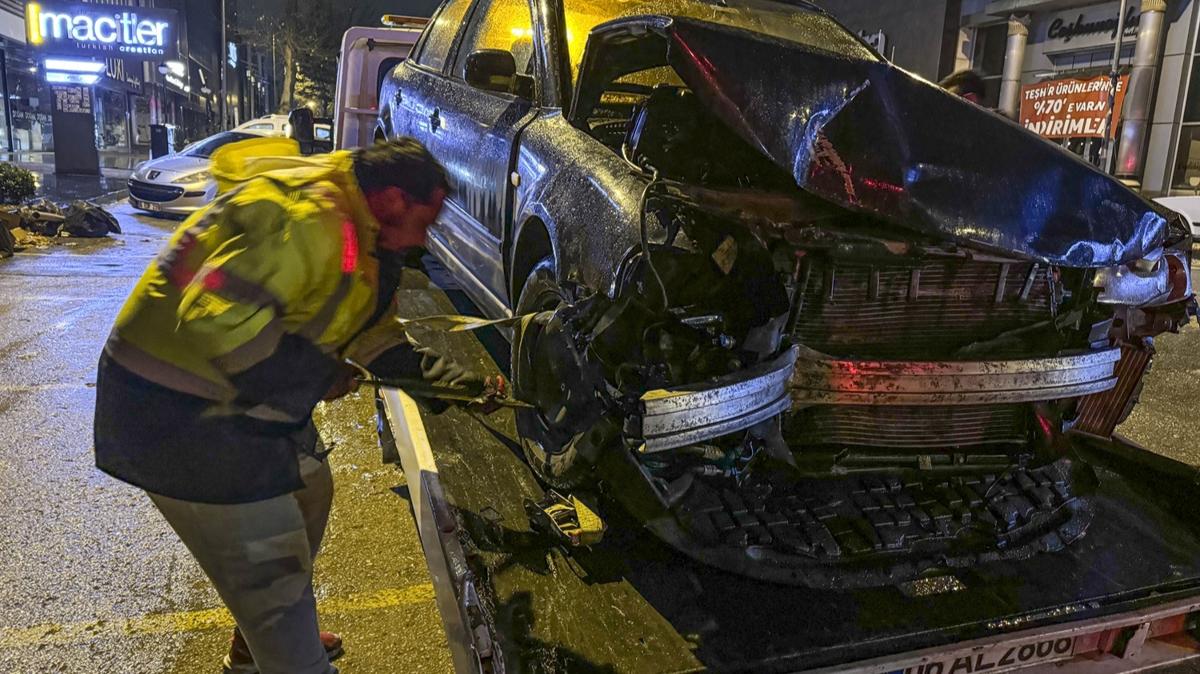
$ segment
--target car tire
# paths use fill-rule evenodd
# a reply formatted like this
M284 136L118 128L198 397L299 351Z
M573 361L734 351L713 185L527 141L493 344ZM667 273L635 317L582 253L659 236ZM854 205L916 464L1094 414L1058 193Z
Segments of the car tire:
M553 433L541 410L518 409L516 413L516 424L521 445L526 459L537 475L543 482L556 489L568 491L592 484L595 479L591 464L581 454L578 446L585 434L581 432L565 437ZM523 315L555 309L571 300L557 281L552 260L547 257L536 264L524 282L516 307L516 315ZM523 396L535 382L530 360L532 350L527 343L522 349L523 339L513 339L512 362L513 392L518 399L527 399Z

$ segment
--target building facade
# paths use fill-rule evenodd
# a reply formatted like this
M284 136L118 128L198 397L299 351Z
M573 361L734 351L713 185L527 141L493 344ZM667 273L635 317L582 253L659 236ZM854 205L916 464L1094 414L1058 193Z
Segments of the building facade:
M220 128L219 107L221 43L221 0L108 0L94 4L171 9L177 12L178 57L164 60L103 59L104 69L91 91L98 150L139 153L149 151L151 124L165 125L176 148L206 136ZM44 62L48 55L27 45L24 2L20 0L0 0L0 85L4 103L0 109L0 152L48 152L53 150L52 89L46 78ZM231 81L245 77L240 61L230 68Z
M1200 182L1200 71L1197 67L1197 23L1200 19L1196 0L1108 0L1097 2L1074 0L961 0L962 54L989 84L986 104L1094 165L1121 177L1151 196L1194 190L1190 181ZM1115 80L1112 76L1114 60L1117 64Z

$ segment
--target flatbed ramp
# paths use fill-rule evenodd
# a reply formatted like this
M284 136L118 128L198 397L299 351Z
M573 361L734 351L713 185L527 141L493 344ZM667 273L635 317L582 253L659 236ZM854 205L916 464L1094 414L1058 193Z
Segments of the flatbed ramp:
M485 416L453 407L437 413L395 390L381 392L383 442L401 461L458 671L557 672L836 671L956 674L1025 665L1028 671L1128 672L1196 657L1192 638L1153 639L1169 621L1187 621L1190 634L1197 632L1191 612L1200 609L1200 499L1195 470L1166 459L1099 443L1087 451L1101 477L1089 534L1063 552L1037 555L1027 560L989 563L918 582L869 590L825 591L758 582L700 565L669 549L613 507L603 509L610 528L603 542L591 549L566 551L531 528L524 504L544 494L522 457L511 411ZM433 271L446 292L418 273L407 273L400 295L400 314L407 318L469 311L465 297ZM466 365L486 369L505 366L507 343L495 332L421 334L419 341L448 351ZM1098 639L1118 640L1117 655L1073 657Z

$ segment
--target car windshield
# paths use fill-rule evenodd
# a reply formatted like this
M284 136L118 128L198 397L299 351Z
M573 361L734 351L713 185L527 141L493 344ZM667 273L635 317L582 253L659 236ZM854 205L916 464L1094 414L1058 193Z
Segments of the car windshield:
M180 152L180 155L207 158L219 148L227 144L262 136L254 134L230 131L219 133L199 141L190 145Z
M876 60L876 56L848 31L831 18L807 3L776 0L726 0L722 2L702 0L564 0L567 34L572 72L577 73L589 33L595 26L618 18L641 15L662 15L687 17L735 27L858 59Z

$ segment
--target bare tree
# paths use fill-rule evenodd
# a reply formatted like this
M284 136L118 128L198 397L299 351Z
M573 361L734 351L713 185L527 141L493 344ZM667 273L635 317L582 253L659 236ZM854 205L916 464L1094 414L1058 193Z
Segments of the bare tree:
M315 104L318 112L326 112L332 101L336 77L337 56L342 35L351 25L375 25L379 20L369 9L355 4L336 6L334 0L284 0L282 11L268 11L256 14L254 19L242 27L242 37L255 48L270 50L273 42L279 58L277 71L282 73L282 83L278 90L277 112L287 112L299 105Z

